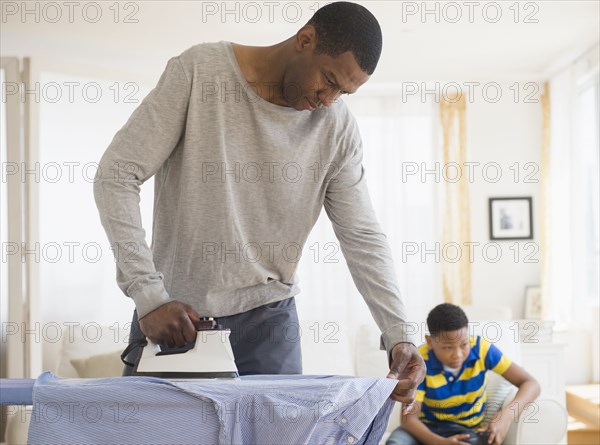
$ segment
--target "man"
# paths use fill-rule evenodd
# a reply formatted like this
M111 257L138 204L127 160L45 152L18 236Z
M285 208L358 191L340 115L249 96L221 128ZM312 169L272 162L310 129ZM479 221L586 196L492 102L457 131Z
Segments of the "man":
M389 353L390 377L400 380L392 397L410 409L426 368L410 338L389 248L372 210L362 167L362 144L356 123L339 96L356 92L372 75L381 53L382 37L378 22L363 6L340 1L321 8L295 36L270 47L253 47L225 42L200 44L171 59L157 86L146 98L115 137L102 159L94 191L101 218L117 257L117 281L122 291L136 302L132 332L139 321L140 335L172 348L195 341L194 323L202 316L214 317L222 326L232 329L232 347L240 374L291 374L302 373L300 344L285 340L284 328L297 320L294 297L299 292L296 276L298 255L321 211L325 207L356 284L382 331L381 346ZM139 210L139 185L156 174L152 250L146 245ZM258 341L243 334L245 325L261 328Z

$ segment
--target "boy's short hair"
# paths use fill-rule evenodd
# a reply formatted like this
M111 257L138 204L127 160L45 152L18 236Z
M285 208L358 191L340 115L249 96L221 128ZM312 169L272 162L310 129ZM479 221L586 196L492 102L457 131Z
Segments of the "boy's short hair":
M430 311L427 318L427 324L430 335L437 336L443 332L456 331L468 327L468 319L464 311L459 306L448 303L444 303L437 306Z
M343 1L328 4L317 10L313 17L308 21L307 25L311 25L316 29L317 43L315 53L324 54L334 58L347 51L353 54L359 67L370 76L374 72L382 51L382 34L380 26L374 15L363 6L353 3Z

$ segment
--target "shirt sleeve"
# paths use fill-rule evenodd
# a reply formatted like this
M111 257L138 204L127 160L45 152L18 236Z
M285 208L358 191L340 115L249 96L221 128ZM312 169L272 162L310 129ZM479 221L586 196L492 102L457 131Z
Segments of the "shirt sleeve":
M346 160L335 175L329 180L325 197L325 209L330 220L356 287L366 302L373 317L381 331L380 349L387 351L389 361L392 348L399 342L414 342L411 333L412 326L408 323L405 306L400 294L393 260L387 240L375 216L366 183L365 170L362 164L363 154L360 137L355 129L354 144L345 158Z
M480 338L481 345L480 347L482 351L487 349L484 360L486 369L491 370L501 375L510 367L512 361L507 357L492 343L491 343L482 337Z
M170 59L155 88L150 92L115 136L100 161L94 184L94 196L102 224L108 237L116 261L117 283L123 293L133 299L140 318L170 300L163 283L163 274L155 269L152 253L146 241L140 213L140 186L157 172L175 148L182 136L186 120L191 88L189 78L178 56Z

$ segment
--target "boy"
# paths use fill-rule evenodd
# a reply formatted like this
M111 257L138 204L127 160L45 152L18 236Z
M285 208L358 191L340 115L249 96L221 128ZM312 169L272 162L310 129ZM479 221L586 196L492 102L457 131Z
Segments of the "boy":
M428 314L427 323L430 334L425 336L427 342L418 349L427 366L426 378L418 387L414 409L408 414L402 415L401 426L392 433L385 445L493 444L501 445L516 414L520 415L526 405L536 399L540 392L539 383L522 368L505 357L498 348L480 336L469 336L467 318L462 309L454 305L445 303L437 306ZM487 425L482 425L485 409L487 378L486 373L489 369L494 371L519 388L514 400L499 412L494 421Z

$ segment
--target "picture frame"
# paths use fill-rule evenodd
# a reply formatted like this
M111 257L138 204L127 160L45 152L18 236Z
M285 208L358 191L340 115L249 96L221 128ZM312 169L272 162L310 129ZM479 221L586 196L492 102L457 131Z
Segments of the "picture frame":
M534 319L538 320L542 318L543 310L543 303L541 290L541 286L527 286L525 290L525 299L524 318L529 319Z
M489 198L489 227L491 240L522 240L533 239L532 197L497 197L495 198Z

